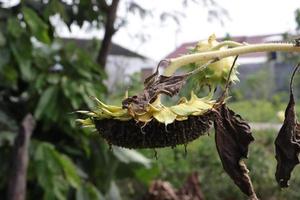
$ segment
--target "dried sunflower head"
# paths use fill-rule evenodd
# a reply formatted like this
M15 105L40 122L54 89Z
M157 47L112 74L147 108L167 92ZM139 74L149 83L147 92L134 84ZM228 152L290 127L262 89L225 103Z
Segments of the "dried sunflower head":
M171 146L175 146L179 144L186 144L204 134L208 131L212 123L213 114L212 109L215 104L215 101L205 98L199 98L192 92L190 100L181 101L177 104L169 107L162 104L159 97L153 102L146 105L145 110L139 110L131 109L131 104L126 108L122 108L122 106L116 106L108 105L95 98L94 99L97 103L97 107L91 111L79 111L79 112L89 116L85 119L76 120L86 127L95 127L104 139L106 139L109 144L130 148L154 148Z

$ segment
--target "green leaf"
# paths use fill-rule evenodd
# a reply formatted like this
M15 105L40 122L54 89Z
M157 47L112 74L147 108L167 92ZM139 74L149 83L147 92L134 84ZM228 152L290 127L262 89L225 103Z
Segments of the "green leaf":
M155 167L151 167L151 169L141 168L137 170L134 171L135 175L136 178L140 181L147 185L149 185L151 181L155 179L155 178L159 176L160 172L160 170L158 166L158 165L153 166Z
M103 195L101 193L95 186L88 182L83 184L82 184L78 190L76 192L76 200L103 200L105 199Z
M78 90L83 90L82 86L79 85L78 82L73 81L68 78L64 77L62 79L62 90L64 94L68 99L69 102L71 103L72 107L74 110L79 109L82 104L83 100L79 94Z
M43 16L47 19L51 16L57 14L61 15L60 16L65 22L69 20L69 17L66 12L65 7L61 1L57 0L50 0L46 7L45 11L43 12Z
M23 7L22 11L23 13L26 24L28 25L33 35L40 41L48 44L51 42L50 38L48 34L48 25L39 17L35 11L27 7Z
M80 184L81 184L80 177L78 175L76 167L69 157L65 156L67 155L60 154L58 158L67 180L71 186L75 188L79 188Z
M45 142L41 142L33 141L32 145L34 156L33 154L33 159L30 164L37 177L38 183L44 191L43 199L52 199L67 200L67 194L71 186L80 187L80 179L77 174L75 165L72 162L67 156L57 151L53 145L49 143Z
M48 109L48 107L51 103L54 104L56 103L56 101L58 89L56 86L50 86L42 93L41 98L40 98L36 109L34 115L37 119L40 119L44 112L52 112L52 110Z
M17 71L13 66L9 65L5 65L0 71L1 74L2 72L1 76L3 76L3 78L1 84L2 85L7 85L7 86L12 88L16 88L18 76L18 72ZM3 72L5 73L2 73Z
M39 92L43 91L42 90L45 86L47 84L46 79L46 75L44 74L39 74L36 78L34 82L34 85L37 91Z
M21 25L19 21L16 17L11 17L10 19L9 17L7 24L7 28L9 33L16 38L19 38L24 31L24 30L21 26Z
M10 59L10 53L9 49L0 49L0 74L2 70L2 68L3 66L9 63Z
M113 153L119 160L120 161L126 163L135 162L143 165L147 168L150 168L151 162L151 160L145 157L145 156L138 152L134 150L131 150L114 146L113 147Z
M32 70L31 61L31 53L32 48L29 38L28 38L24 36L20 38L15 42L10 43L10 47L15 58L18 64L19 64L19 68L21 72L21 75L22 79L28 81L28 80L32 80L34 76L34 71Z
M3 47L6 43L6 39L3 33L0 31L0 47Z

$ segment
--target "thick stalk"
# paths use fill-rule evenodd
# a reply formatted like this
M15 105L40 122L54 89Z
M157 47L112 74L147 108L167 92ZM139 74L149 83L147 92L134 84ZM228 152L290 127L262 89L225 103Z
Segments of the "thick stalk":
M168 60L169 64L166 69L165 71L165 75L171 75L178 69L182 66L192 63L193 63L201 61L208 61L214 59L221 59L226 57L239 55L257 52L272 52L276 51L289 52L300 52L300 47L293 45L295 44L279 43L267 43L265 44L246 44L242 46L238 46L233 48L227 49L216 50L212 51L197 53L186 55L180 57L174 58Z

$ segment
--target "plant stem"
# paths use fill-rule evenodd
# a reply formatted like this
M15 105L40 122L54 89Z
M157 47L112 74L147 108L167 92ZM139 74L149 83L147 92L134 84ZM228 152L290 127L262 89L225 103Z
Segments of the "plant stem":
M224 41L218 44L209 50L211 51L215 50L219 50L221 48L225 46L230 47L234 47L243 46L247 45L244 43L240 43L233 41L232 41L226 40L228 41Z
M208 61L214 59L221 59L226 57L239 55L257 52L272 52L276 51L291 52L300 52L300 47L293 45L295 44L279 43L265 43L261 44L246 44L242 46L238 46L233 48L227 49L216 50L212 51L197 53L192 54L170 59L168 60L169 64L166 69L165 74L166 75L171 75L178 69L182 66L192 63L193 63L201 61Z

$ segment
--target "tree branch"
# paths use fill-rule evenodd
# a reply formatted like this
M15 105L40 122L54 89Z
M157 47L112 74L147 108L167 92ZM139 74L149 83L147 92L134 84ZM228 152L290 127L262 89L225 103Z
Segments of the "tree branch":
M111 47L112 36L115 34L116 30L114 26L117 15L117 10L119 2L119 0L113 0L111 4L108 8L107 17L105 23L105 31L104 38L103 38L101 46L97 59L98 64L100 64L102 68L105 68L106 63L108 54Z
M108 13L109 9L109 5L107 4L106 0L99 0L99 6L103 12L104 11L106 13Z
M25 118L23 120L18 134L15 140L15 142L13 148L12 164L11 169L11 174L9 180L8 190L7 197L8 200L25 200L26 196L26 181L28 162L28 150L29 146L30 138L35 127L35 121L31 114L27 114Z

